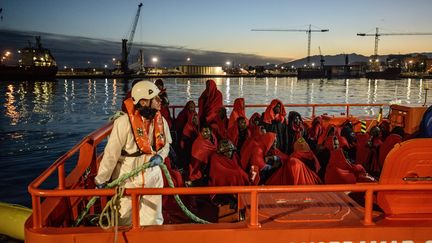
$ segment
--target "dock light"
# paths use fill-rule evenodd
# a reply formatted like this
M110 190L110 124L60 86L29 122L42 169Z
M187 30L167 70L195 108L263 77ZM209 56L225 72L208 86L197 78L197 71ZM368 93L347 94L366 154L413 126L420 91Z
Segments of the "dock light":
M157 57L153 57L152 60L152 62L156 63L157 61L158 63L158 58Z
M21 50L17 50L17 51L20 55L21 51Z
M67 69L67 66L64 66L64 69Z
M376 59L375 62L379 62L379 59Z
M107 68L107 65L105 63L104 68Z
M186 57L188 58L185 60L189 62L191 59L190 57Z
M310 64L312 65L313 68L315 65L315 63Z
M116 60L116 58L112 58L112 61L115 62Z
M12 53L10 51L6 51L5 54L6 58L7 57Z
M231 63L232 62L228 61L227 60L226 65L230 65Z

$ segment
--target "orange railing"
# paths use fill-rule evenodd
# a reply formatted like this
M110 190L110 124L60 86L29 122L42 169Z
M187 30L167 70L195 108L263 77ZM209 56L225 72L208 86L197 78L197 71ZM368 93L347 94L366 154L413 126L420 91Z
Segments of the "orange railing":
M97 153L97 147L109 134L112 128L112 123L110 123L86 137L69 151L58 159L36 179L29 185L28 189L32 198L33 216L32 214L33 229L39 229L48 223L42 220L48 218L50 212L42 212L41 202L41 198L81 198L93 196L111 196L115 194L115 189L90 189L78 188L76 181L81 180L84 175L87 168L96 167L101 155ZM373 193L379 191L409 191L432 190L432 185L423 184L407 185L385 185L374 183L367 184L333 185L276 186L218 187L186 188L146 188L128 189L124 192L132 198L132 221L134 230L139 228L138 199L140 195L147 194L151 195L158 194L166 195L181 194L224 194L228 193L243 194L250 194L251 201L250 204L251 212L250 216L249 227L259 227L258 218L258 194L263 193L268 193L283 192L287 193L300 192L337 192L346 191L365 192L365 202L364 225L370 225L374 224L372 218ZM56 189L44 189L38 188L57 171L58 175L58 184ZM65 163L73 156L78 153L79 157L76 166L66 178L65 174ZM341 106L330 104L328 105L290 105L299 107L306 106L318 107L319 106ZM350 106L362 106L359 104L351 105L343 104L348 110ZM381 104L365 104L368 106L381 106ZM248 106L251 107L265 107L260 105ZM45 210L53 210L52 208L46 207Z

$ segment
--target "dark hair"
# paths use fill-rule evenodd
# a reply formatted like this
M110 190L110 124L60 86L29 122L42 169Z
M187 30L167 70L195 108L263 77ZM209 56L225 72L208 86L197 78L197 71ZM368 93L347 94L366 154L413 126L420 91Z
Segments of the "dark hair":
M164 87L164 83L162 79L158 79L154 82L155 84L155 85Z

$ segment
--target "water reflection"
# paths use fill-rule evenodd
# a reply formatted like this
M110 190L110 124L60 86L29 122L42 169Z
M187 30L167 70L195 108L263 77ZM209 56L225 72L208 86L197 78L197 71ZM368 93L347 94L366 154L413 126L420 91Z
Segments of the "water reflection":
M411 80L412 79L408 78L407 85L407 92L406 99L406 103L410 104L411 102L410 100L411 96L410 98L411 90Z
M347 79L345 81L345 103L349 103L349 81L351 80Z
M226 88L225 86L225 102L223 103L228 104L232 103L230 101L230 94L231 94L230 90L231 90L230 88L231 84L230 86L231 81L230 83L231 79L229 78L227 78L225 84Z
M12 85L8 85L6 95L6 101L5 105L6 111L6 116L7 116L11 119L10 124L11 125L16 125L19 120L19 115L20 115L15 105L14 105L16 101L15 96L14 90L14 86Z
M418 96L418 102L416 103L420 103L422 99L423 85L423 79L420 79L419 81Z

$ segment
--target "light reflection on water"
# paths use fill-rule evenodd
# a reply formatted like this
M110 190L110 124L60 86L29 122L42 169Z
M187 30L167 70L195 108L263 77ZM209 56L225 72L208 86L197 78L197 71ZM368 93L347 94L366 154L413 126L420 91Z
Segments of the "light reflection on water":
M0 154L0 162L3 168L0 172L0 186L2 190L0 201L22 204L30 206L30 198L25 187L57 158L68 150L85 136L107 122L109 117L116 111L120 109L122 100L129 88L131 82L119 79L71 79L52 82L30 81L19 82L13 81L0 83L0 146L2 150ZM424 104L424 86L427 82L431 86L432 81L411 79L393 80L342 79L334 80L300 80L290 77L285 78L215 78L216 86L222 92L224 103L232 105L236 97L244 97L246 104L269 104L274 97L285 103L386 103L399 100L403 103ZM183 105L189 100L197 101L205 87L206 78L187 79L181 78L164 79L171 105ZM369 108L354 108L350 111L359 115L376 115L376 110ZM316 111L339 114L340 110L333 108L324 108ZM311 109L297 108L296 110L305 115L311 115ZM246 113L250 116L254 111L249 109ZM256 110L262 113L264 108Z

